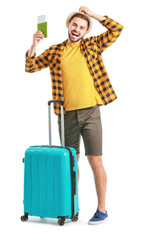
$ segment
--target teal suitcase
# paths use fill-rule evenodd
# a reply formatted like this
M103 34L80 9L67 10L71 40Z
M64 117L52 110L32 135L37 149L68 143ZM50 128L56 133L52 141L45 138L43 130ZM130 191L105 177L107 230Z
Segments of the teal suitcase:
M53 100L48 102L49 114L49 146L34 146L30 147L25 151L24 164L24 215L20 217L22 221L27 221L29 216L34 216L46 218L54 218L58 219L58 224L62 226L65 222L66 219L71 219L73 222L78 220L79 207L78 200L78 185L77 164L76 153L75 148L65 147L64 134L64 124L63 105L63 101ZM61 105L61 126L62 146L51 146L51 115L50 104L53 102L59 102Z

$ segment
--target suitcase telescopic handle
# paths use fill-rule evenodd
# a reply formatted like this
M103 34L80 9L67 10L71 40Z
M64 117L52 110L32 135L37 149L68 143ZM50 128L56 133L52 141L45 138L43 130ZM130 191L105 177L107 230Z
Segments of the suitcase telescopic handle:
M52 145L51 134L52 136L51 131L51 106L50 108L51 103L60 103L61 107L61 137L62 141L61 143L63 148L65 146L65 142L64 131L64 115L63 106L64 102L60 100L51 100L49 101L48 102L48 111L49 115L48 113L49 117L49 143L50 147Z

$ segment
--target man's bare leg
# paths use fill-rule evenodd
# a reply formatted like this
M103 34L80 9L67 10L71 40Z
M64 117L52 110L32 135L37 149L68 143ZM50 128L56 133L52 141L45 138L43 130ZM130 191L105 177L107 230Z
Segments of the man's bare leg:
M107 177L106 172L103 165L102 160L102 156L87 156L89 162L93 172L94 176L95 183L96 189L98 200L98 204L97 208L102 212L104 213L106 212L105 203L106 195L107 181Z

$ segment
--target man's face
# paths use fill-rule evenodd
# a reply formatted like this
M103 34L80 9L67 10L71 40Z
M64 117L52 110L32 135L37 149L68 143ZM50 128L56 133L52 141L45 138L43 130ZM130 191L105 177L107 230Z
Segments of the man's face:
M80 43L80 41L87 32L88 27L88 23L87 21L83 19L78 17L74 17L70 22L68 25L68 32L69 38L69 42L76 43Z

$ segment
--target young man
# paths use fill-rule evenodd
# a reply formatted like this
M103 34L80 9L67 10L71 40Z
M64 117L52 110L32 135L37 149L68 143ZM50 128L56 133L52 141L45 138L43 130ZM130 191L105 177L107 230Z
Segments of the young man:
M112 44L118 37L122 31L123 26L106 16L101 16L92 12L87 7L80 7L79 12L75 12L69 15L66 21L66 23L68 30L68 39L60 44L51 46L46 50L40 56L36 57L35 52L38 44L44 36L39 30L33 36L33 42L31 48L26 54L26 72L35 72L43 69L49 66L50 70L52 83L52 93L53 99L58 99L64 101L64 111L65 115L64 119L65 123L65 145L75 148L77 153L77 162L79 161L80 153L79 149L80 141L80 137L82 134L85 148L85 154L87 157L93 172L98 200L97 210L92 218L87 222L90 224L96 224L104 222L108 217L105 205L107 178L105 170L102 161L102 129L99 106L108 104L116 99L117 97L112 87L102 60L102 52ZM95 19L108 29L107 31L98 36L88 38L84 39L83 37L91 30L92 24L91 18ZM60 133L60 107L58 103L54 103L54 112L58 115L59 131ZM78 178L79 176L79 167L78 169Z

